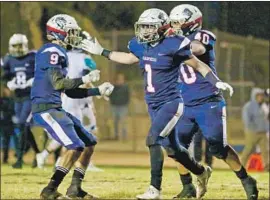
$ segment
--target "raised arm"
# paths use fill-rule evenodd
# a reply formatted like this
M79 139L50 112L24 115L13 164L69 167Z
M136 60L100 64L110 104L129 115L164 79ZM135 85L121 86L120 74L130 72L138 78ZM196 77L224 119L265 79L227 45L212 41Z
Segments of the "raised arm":
M101 55L113 61L123 64L129 64L127 65L133 64L139 62L139 59L132 53L121 52L113 51L108 50L103 48L99 43L96 38L95 39L89 40L86 39L82 41L82 49L87 52L96 55Z

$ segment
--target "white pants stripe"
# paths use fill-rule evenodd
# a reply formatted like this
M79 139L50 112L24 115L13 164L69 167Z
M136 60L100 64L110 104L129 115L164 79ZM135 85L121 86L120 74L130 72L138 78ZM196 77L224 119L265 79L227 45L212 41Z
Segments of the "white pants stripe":
M168 123L165 127L161 132L160 135L161 137L165 137L169 135L182 115L183 113L184 105L183 103L179 103L178 108L176 113L173 117Z
M71 140L66 134L62 128L56 120L54 120L52 116L48 113L42 113L41 116L46 123L50 126L57 135L61 141L62 141L65 146L72 144L74 143Z

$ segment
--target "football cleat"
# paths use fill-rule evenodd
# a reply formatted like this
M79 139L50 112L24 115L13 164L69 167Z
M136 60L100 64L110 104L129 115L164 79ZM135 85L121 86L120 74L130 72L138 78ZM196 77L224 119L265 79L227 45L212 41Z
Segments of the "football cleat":
M90 199L95 200L93 199L98 199L98 197L94 196L90 194L89 194L82 189L83 188L76 186L78 185L72 185L67 189L66 196L68 198L75 199L73 198L80 199Z
M196 197L196 191L195 186L192 183L184 185L182 191L176 196L172 198L174 199L190 198Z
M204 171L203 174L197 176L197 182L196 193L196 197L197 199L201 199L205 194L207 191L207 187L208 181L211 175L212 171L212 169L208 166L206 166Z
M44 158L42 153L37 153L36 155L37 167L41 169L45 168L44 167L45 162L45 158Z
M87 171L98 172L103 172L104 170L97 167L91 162L90 162L88 166Z
M65 198L62 194L57 191L57 189L53 189L46 187L42 190L42 191L40 195L40 198L43 199L67 199L69 198Z
M146 200L151 199L161 199L161 191L160 191L153 186L151 184L147 191L143 194L139 195L136 196L137 199L142 199Z
M16 163L15 163L11 166L16 169L21 169L22 167L23 162L21 160L17 160Z
M258 198L258 194L259 192L257 188L257 181L253 178L250 176L249 175L246 179L242 180L241 181L246 193L247 199L250 200L257 200Z

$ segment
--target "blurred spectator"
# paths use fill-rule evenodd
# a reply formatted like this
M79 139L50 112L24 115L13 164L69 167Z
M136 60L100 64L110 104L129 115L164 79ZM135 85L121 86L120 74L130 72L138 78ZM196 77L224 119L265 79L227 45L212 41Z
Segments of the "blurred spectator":
M263 90L259 88L253 88L251 94L251 100L244 105L242 112L242 118L244 123L245 129L245 147L242 156L243 165L246 165L249 157L253 152L256 146L259 145L263 159L266 171L267 170L269 169L268 146L268 142L266 132L268 131L267 128L267 121L265 113L263 109L264 97L264 90Z
M196 161L201 162L202 160L203 153L202 149L203 137L201 130L198 130L198 131L194 136L193 140L194 144L194 157ZM205 162L208 166L212 167L212 155L209 150L209 145L207 141L205 139Z
M3 156L3 163L8 163L8 156L10 140L12 133L13 135L14 130L13 121L11 120L15 120L14 117L14 111L13 106L14 108L14 103L11 97L11 93L9 89L3 85L0 91L1 91L0 106L1 106L0 113L0 131L2 140Z
M125 82L125 76L122 74L117 74L117 78L116 78L114 91L112 93L110 97L110 101L111 105L113 118L114 122L114 139L117 140L119 139L119 135L121 130L122 139L126 141L127 135L127 124L128 106L130 99L129 87L128 86Z

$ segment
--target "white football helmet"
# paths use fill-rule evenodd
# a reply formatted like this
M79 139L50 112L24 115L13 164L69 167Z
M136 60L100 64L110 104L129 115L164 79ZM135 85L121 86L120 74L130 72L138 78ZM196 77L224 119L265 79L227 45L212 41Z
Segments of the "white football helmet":
M169 18L167 14L162 10L155 8L151 8L153 9L148 9L143 12L140 16L138 20L134 25L135 29L135 34L139 43L149 43L156 42L164 37L164 33L166 32L169 27Z
M9 40L9 51L10 55L14 56L15 57L19 57L23 56L27 54L29 50L28 49L28 40L26 36L22 34L18 33L12 35Z
M200 10L195 6L188 4L183 4L177 6L172 9L169 18L170 18L171 26L175 33L176 34L180 35L184 35L186 36L197 30L200 30L202 27L202 14Z
M75 18L65 14L58 14L49 19L46 25L47 35L48 40L57 40L63 47L67 48L74 47L78 47L82 39L81 34L81 29L78 25L75 19Z

